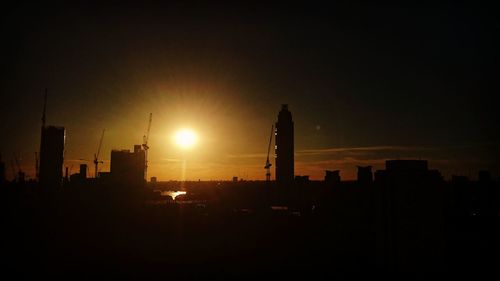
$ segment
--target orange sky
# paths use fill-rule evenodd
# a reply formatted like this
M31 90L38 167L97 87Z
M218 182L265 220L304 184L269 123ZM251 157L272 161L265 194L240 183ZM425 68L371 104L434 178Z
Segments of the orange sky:
M266 9L249 13L247 9L230 12L217 8L211 11L145 5L141 8L121 3L99 12L92 7L53 9L46 5L9 9L5 14L4 55L0 109L1 154L7 165L7 177L12 178L11 160L14 154L20 155L22 168L30 177L34 176L34 152L39 150L43 89L48 87L47 124L66 127L65 165L74 173L83 159L92 161L102 130L106 128L101 155L103 172L108 170L111 149L133 149L133 144L140 144L147 127L149 112L154 113L150 141L149 176L157 176L160 180L181 179L181 163L186 160L186 177L191 180L230 179L234 176L249 179L265 179L265 164L270 125L275 122L281 104L288 103L295 123L295 174L310 175L312 179L323 179L325 169L341 171L342 179L354 179L357 165L371 165L381 170L385 159L429 159L429 167L441 170L445 176L459 174L474 177L480 169L491 170L493 178L500 176L499 155L498 107L491 95L498 92L497 65L498 47L492 40L499 31L484 16L465 7L457 13L445 10L385 9L370 5L353 9L296 13L279 8L276 12ZM175 130L187 127L199 133L199 145L184 153L170 141Z
M148 177L155 176L160 180L182 180L182 162L186 161L186 180L230 180L233 176L254 180L265 180L264 167L269 136L269 128L276 120L280 104L271 105L267 108L249 107L230 85L230 80L222 84L185 82L175 86L162 84L153 85L125 100L117 100L107 112L94 116L86 113L85 107L79 112L64 110L50 110L54 103L61 102L49 100L48 124L64 125L66 129L65 167L70 167L70 173L78 173L78 164L88 163L91 177L93 174L93 155L97 149L102 128L106 128L100 158L105 162L100 167L100 171L108 171L111 149L133 149L133 144L140 144L147 128L149 112L154 113L149 141L149 166ZM440 169L447 178L452 174L464 174L474 178L479 169L489 169L488 144L477 143L449 146L408 146L394 145L352 146L342 139L347 136L324 120L312 120L304 109L295 104L289 104L295 124L295 175L309 175L311 179L319 180L324 178L324 170L341 170L341 177L345 180L356 179L356 165L372 165L375 169L383 169L385 159L429 159L430 168ZM30 124L31 136L30 143L20 151L22 169L27 173L28 177L34 177L34 151L38 150L40 136L36 119ZM183 150L173 143L172 138L175 132L183 128L193 129L198 135L198 142L192 149ZM12 177L11 167L7 162L7 177ZM359 143L371 141L356 141L354 134L350 138ZM274 158L271 175L274 179ZM463 154L469 157L459 157Z

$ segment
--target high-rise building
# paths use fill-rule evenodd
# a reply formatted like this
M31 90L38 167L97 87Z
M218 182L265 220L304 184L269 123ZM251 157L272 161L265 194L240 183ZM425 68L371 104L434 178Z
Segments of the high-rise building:
M119 184L137 186L144 185L145 181L145 150L142 149L141 145L134 145L134 151L130 153L130 150L112 150L111 154L110 175L113 181Z
M281 110L278 115L278 120L275 127L275 135L276 167L276 180L279 185L288 185L293 183L294 177L294 125L291 113L288 109L288 105L283 103Z
M53 188L61 186L62 181L65 138L65 127L47 126L42 126L41 135L40 157L39 172L39 182L40 186Z

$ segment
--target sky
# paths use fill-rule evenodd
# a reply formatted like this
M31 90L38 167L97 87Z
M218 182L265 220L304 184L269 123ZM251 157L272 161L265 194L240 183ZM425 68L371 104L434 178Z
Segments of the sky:
M1 13L2 43L2 74L0 112L0 152L8 167L7 176L12 177L11 160L18 156L22 168L30 177L34 177L34 154L39 148L44 89L48 88L47 124L64 126L66 130L65 164L74 174L81 163L91 164L102 130L106 128L101 151L102 171L109 170L110 149L133 149L133 144L140 144L147 128L149 113L153 114L150 139L148 176L157 176L159 180L177 180L182 178L182 166L186 167L185 180L227 180L235 176L246 179L265 179L265 164L270 127L276 120L281 104L288 104L295 123L295 174L310 175L311 179L323 179L325 170L341 170L342 179L355 179L357 165L370 165L383 170L385 159L428 159L430 168L438 169L447 177L455 173L475 178L478 170L490 170L495 178L500 176L498 115L499 39L500 23L493 8L471 1L427 5L363 4L359 3L322 5L309 3L280 5L247 3L222 4L134 2L111 1L105 3L54 4L38 3L6 7ZM191 128L200 136L197 145L189 150L182 150L172 142L172 134L182 128Z

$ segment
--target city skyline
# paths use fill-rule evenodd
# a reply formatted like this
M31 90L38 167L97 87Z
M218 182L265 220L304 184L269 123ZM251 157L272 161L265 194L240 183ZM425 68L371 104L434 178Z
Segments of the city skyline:
M140 143L147 127L147 116L151 111L155 117L151 130L148 174L162 180L181 179L181 159L188 157L186 178L192 180L229 180L234 176L247 179L263 180L269 128L276 120L276 111L283 102L289 104L295 118L295 152L296 174L322 180L325 170L341 170L342 179L355 179L357 165L381 169L386 159L428 159L430 166L441 171L448 180L452 174L466 175L474 179L478 170L490 170L495 178L500 175L496 108L490 97L499 89L495 76L498 43L493 40L498 24L490 10L471 4L444 5L427 9L402 4L398 6L373 5L318 7L248 7L238 4L226 6L215 5L185 6L179 4L119 5L90 3L55 7L33 4L12 7L2 22L7 39L1 50L8 55L2 76L1 131L7 133L1 142L3 160L9 163L13 154L20 155L22 167L30 177L34 177L34 152L38 151L40 119L44 87L49 89L47 124L64 126L67 132L65 163L74 172L80 163L90 164L98 145L102 130L106 129L102 147L103 171L108 171L111 150L128 148ZM169 141L175 131L185 127L198 131L199 144L188 153L183 152Z
M412 146L377 146L355 147L341 147L295 150L294 155L299 161L295 161L298 171L294 175L307 175L312 180L323 180L326 170L339 169L342 180L355 180L357 176L357 165L368 165L373 166L375 170L383 169L386 160L393 159L428 159L431 167L441 171L448 181L452 175L462 175L475 180L479 171L488 169L472 161L468 169L446 169L446 166L453 162L451 158L443 159L436 159L432 156L448 150L451 156L458 151L477 148L487 148L489 144L476 144L474 145L459 145L447 147ZM265 173L262 167L262 161L266 156L265 152L257 153L227 154L225 157L227 162L218 167L206 168L207 162L196 158L197 154L201 148L195 147L190 151L182 151L172 140L176 131L174 130L159 137L179 158L166 158L159 162L148 160L150 173L148 179L152 176L161 181L177 180L183 180L183 175L187 181L208 180L231 180L233 176L246 180L265 180ZM90 157L73 159L67 157L68 145L66 140L64 163L61 175L67 167L70 174L78 172L79 164L87 164L90 170L93 164ZM26 175L26 179L35 179L35 164L34 159L27 165L21 154L16 154L10 159L9 155L3 155L4 160L9 165L9 160L15 161L14 157L18 158L21 168ZM104 150L100 158L103 162L99 167L99 172L110 172L110 156L113 150L130 149L125 145L121 147L114 147L104 141ZM300 161L300 160L319 157L328 159L316 161L319 165L310 164L312 161ZM5 177L11 181L14 177L7 164ZM247 162L237 169L229 169L237 173L228 172L226 167L241 165L241 161ZM154 148L161 143L157 141L158 134L153 134L152 141ZM376 157L376 159L355 159L356 156ZM182 163L186 160L188 164L184 176ZM210 174L216 175L218 170L223 172L219 177L210 177ZM276 154L271 153L273 165L276 159ZM169 166L170 173L163 171L164 166ZM270 179L275 180L274 168ZM329 160L332 155L339 159ZM115 130L107 128L108 133ZM277 112L275 121L279 120ZM205 145L202 137L201 145ZM272 144L276 146L274 137ZM179 126L177 130L185 128ZM33 152L30 156L35 157ZM138 140L136 144L142 143ZM252 165L247 164L252 161Z
M500 246L500 135L498 114L500 25L497 9L476 2L422 3L301 2L293 3L151 1L87 1L70 3L24 2L5 6L0 17L2 66L0 86L0 213L3 219L0 246L4 257L0 271L17 279L93 278L146 280L155 277L188 280L290 279L319 280L370 279L397 280L406 275L415 280L464 278L481 281L497 274Z

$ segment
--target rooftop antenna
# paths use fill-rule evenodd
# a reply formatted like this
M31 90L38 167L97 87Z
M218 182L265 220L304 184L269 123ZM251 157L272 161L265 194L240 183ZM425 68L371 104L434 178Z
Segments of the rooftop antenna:
M266 169L266 182L269 182L271 179L271 175L270 168L272 165L269 160L270 149L271 147L272 138L274 126L273 124L271 127L271 132L269 140L267 155L266 163L264 168Z

